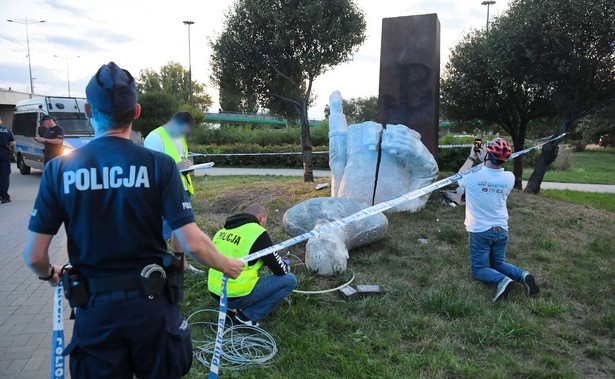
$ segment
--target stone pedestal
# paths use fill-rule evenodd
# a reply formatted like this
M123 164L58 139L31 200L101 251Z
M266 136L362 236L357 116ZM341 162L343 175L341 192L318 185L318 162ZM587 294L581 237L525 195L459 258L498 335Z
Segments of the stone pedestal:
M436 14L413 16L383 19L378 116L378 122L383 125L392 124L403 124L420 133L422 141L436 160L438 151L440 47L440 24Z

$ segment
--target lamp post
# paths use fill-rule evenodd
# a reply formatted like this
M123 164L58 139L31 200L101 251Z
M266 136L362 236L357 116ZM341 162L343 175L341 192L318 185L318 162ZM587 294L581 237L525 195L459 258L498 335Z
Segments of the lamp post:
M31 89L30 93L32 94L34 93L33 86L32 70L31 61L30 47L29 42L29 30L28 25L32 24L43 23L46 21L44 20L35 20L29 21L26 16L24 21L8 19L8 22L21 24L26 26L27 46L28 53L29 73L30 83Z
M71 57L67 55L65 56L54 55L54 57L59 58L65 58L66 60L67 81L68 93L68 97L72 96L71 95L70 84L70 77L69 62L70 58L80 58L80 56L75 56Z
M490 12L490 6L496 4L496 1L492 0L487 0L489 1L484 1L480 4L488 6L487 7L487 21L486 28L487 33L489 32L489 28Z
M190 106L193 107L193 87L191 73L192 73L191 66L191 49L190 26L194 24L196 22L192 21L183 21L183 25L184 24L188 26L188 34L189 54L189 79L190 99Z

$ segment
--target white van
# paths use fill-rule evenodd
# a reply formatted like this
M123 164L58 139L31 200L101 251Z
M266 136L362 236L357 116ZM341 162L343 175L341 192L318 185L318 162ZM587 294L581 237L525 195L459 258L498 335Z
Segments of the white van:
M31 168L44 170L43 144L35 142L35 136L43 136L45 131L41 121L42 115L49 115L53 117L58 125L64 129L64 140L63 144L64 154L89 142L94 138L94 131L85 114L84 106L86 101L82 98L52 97L44 97L20 101L15 108L12 130L16 143L14 150L16 162L21 174L26 175L30 173Z

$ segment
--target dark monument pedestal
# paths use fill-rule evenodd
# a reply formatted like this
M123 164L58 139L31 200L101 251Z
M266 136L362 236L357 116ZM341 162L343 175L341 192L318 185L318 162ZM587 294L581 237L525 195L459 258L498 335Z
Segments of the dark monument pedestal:
M440 24L436 14L423 15L383 19L378 116L378 122L385 124L403 124L419 132L422 137L422 141L437 159L438 147L439 107L440 40Z

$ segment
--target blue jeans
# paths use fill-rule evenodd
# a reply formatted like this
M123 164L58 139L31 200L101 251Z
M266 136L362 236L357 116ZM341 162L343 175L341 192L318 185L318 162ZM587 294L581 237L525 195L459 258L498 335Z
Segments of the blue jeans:
M475 233L469 233L469 244L472 272L475 279L495 285L507 276L518 282L522 282L525 271L515 266L505 262L506 251L508 242L508 232L505 230L489 231Z
M257 321L262 320L268 316L282 299L290 293L297 286L297 280L293 274L289 273L283 276L270 275L259 278L251 293L247 295L228 299L228 309L240 309L243 314L253 321Z

